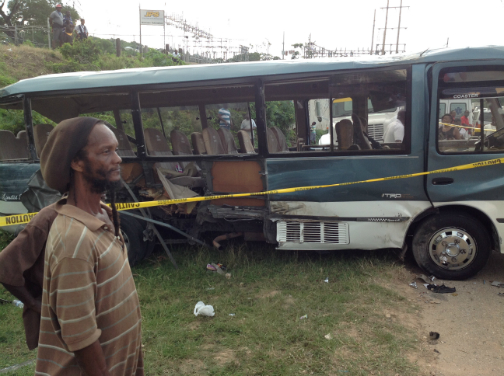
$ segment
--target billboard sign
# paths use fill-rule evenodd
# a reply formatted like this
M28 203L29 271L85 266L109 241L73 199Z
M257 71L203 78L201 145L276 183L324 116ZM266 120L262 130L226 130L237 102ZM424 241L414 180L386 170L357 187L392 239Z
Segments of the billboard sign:
M164 11L162 10L140 10L140 21L141 25L154 25L163 26L164 24Z

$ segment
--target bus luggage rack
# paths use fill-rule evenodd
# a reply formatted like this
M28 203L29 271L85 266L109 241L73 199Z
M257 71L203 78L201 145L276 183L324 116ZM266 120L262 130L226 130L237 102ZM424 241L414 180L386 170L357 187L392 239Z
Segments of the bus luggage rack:
M334 244L349 244L348 223L336 222L310 222L288 221L279 221L277 224L277 241L280 243L311 243Z

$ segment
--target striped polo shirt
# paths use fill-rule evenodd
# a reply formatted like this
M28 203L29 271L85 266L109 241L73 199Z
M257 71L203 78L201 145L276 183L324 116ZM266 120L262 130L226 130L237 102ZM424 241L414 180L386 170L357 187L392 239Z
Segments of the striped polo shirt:
M143 362L141 350L141 317L138 297L127 257L127 251L121 238L117 238L107 224L88 213L72 205L56 205L57 214L48 236L45 257L44 277L41 322L36 369L36 375L83 375L73 352L84 348L99 340L109 372L113 375L143 375ZM110 214L110 209L102 204L103 208Z

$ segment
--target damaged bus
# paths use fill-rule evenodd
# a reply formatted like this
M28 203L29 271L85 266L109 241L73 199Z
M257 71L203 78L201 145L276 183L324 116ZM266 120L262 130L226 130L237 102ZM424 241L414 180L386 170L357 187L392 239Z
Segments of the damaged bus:
M429 51L413 55L377 56L355 59L273 61L73 73L37 77L21 81L0 90L0 109L19 114L24 128L18 131L0 130L0 216L39 210L51 193L37 174L40 153L54 124L79 115L102 118L118 137L124 187L117 202L128 202L252 192L358 181L435 170L504 156L504 123L499 111L504 88L504 47L488 47ZM207 231L222 235L215 240L240 235L247 241L263 241L275 244L278 250L403 249L410 247L419 265L430 273L445 279L466 279L484 267L492 250L500 252L504 231L502 167L494 166L416 177L263 196L235 197L155 207L143 214L158 223L169 225L195 242ZM466 135L454 121L439 123L440 102L463 97L495 115L495 130L472 132L476 125L464 123ZM123 231L128 239L132 264L146 255L150 238L143 220L121 214ZM370 115L402 108L401 121L388 121L398 129L391 142L374 140L368 133ZM336 123L327 143L312 142L310 127L324 119L335 119L334 109L343 99L350 116ZM319 111L308 111L317 102Z

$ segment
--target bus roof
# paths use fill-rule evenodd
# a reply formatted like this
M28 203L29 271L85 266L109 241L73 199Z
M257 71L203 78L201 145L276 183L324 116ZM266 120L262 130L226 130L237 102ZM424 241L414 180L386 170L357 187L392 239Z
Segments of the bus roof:
M209 80L219 80L301 73L312 73L328 71L403 65L444 61L500 59L504 56L504 46L489 46L472 48L428 50L420 53L376 56L376 55L354 58L349 57L300 60L282 60L202 65L195 65L126 69L111 71L102 71L80 72L46 75L22 80L0 90L0 99L21 94L101 88L139 86L166 83L175 83L193 82Z

